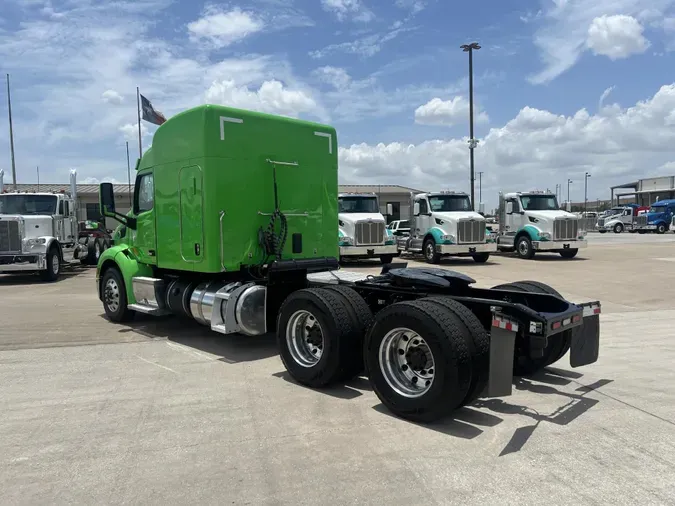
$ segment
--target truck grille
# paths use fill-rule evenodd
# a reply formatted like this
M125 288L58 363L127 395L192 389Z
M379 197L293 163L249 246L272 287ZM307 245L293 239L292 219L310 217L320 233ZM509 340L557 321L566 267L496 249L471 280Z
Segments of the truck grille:
M474 219L464 219L458 221L458 244L475 243L484 243L485 241L486 226L484 220Z
M643 215L637 216L635 220L635 224L638 226L643 226L647 225L648 221L648 217L644 214Z
M597 224L599 227L603 227L605 224L605 220L604 218L600 218L599 220L598 218Z
M384 243L385 226L384 222L370 222L362 221L355 224L355 239L356 245L378 245Z
M577 239L579 228L579 220L575 218L563 218L554 220L553 240L573 240Z
M0 253L21 253L21 238L18 221L0 221Z

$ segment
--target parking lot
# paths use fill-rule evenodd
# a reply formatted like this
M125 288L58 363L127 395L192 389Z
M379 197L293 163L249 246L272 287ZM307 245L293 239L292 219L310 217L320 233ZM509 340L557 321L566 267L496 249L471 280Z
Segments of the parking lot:
M277 354L274 337L230 337L216 334L192 321L141 317L128 326L108 323L95 292L93 269L78 269L56 284L44 284L30 277L0 277L0 489L5 504L333 504L675 504L675 340L671 335L675 312L675 233L662 235L590 234L588 247L574 261L543 253L531 261L497 255L481 266L469 260L444 260L442 266L472 275L481 287L530 278L548 283L574 302L602 301L600 360L593 365L571 370L567 357L536 378L515 381L513 397L480 401L455 413L453 418L425 427L393 417L382 407L365 378L327 391L315 391L291 383ZM344 267L379 272L379 264L364 262Z

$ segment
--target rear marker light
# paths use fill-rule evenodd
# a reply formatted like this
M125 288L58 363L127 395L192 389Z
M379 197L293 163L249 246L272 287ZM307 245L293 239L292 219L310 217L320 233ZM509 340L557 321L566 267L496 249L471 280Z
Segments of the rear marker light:
M572 318L572 322L576 323L580 321L581 320L581 316L580 315L576 315Z
M492 326L503 329L508 331L517 332L518 330L518 323L509 319L501 317L493 317Z
M552 323L552 329L555 330L561 327L561 322L559 321Z

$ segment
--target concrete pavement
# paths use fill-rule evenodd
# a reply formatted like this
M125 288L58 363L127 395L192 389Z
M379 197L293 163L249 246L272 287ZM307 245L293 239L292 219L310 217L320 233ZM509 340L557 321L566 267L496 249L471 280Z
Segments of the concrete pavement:
M552 254L529 261L496 255L484 266L469 260L446 260L443 266L470 274L483 286L522 279L536 279L550 284L574 301L598 299L603 303L601 357L596 364L573 370L565 359L535 379L517 381L513 397L480 401L457 412L453 418L431 426L419 426L399 419L386 412L364 378L327 391L308 390L289 381L272 338L223 337L193 322L145 317L128 326L108 323L94 291L92 269L84 269L53 285L28 278L0 278L0 489L4 504L332 504L597 504L675 504L675 342L671 337L675 289L675 235L645 241L603 238L571 262ZM362 263L348 268L379 271L377 264Z

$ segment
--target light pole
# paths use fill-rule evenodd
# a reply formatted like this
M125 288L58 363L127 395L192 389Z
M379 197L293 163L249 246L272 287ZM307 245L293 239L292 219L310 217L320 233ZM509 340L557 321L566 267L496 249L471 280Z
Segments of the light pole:
M465 52L469 52L469 77L470 125L470 137L469 141L470 157L470 171L471 193L471 198L472 208L475 212L475 206L474 199L475 195L474 184L474 150L478 143L478 141L474 139L474 131L473 122L474 118L473 109L473 57L472 59L473 50L478 50L482 47L478 43L474 42L469 44L465 44L459 47Z
M481 171L477 172L477 173L479 177L479 206L482 202L482 174L485 172Z
M584 205L584 211L585 217L587 214L587 188L588 186L587 181L591 176L591 174L587 172L585 174L585 186Z
M569 208L569 211L571 211L571 207L570 192L570 184L574 182L570 179L568 179L567 184L568 194L568 198L567 200Z

